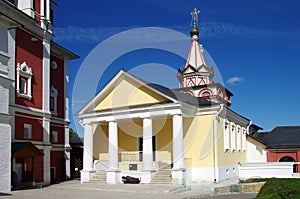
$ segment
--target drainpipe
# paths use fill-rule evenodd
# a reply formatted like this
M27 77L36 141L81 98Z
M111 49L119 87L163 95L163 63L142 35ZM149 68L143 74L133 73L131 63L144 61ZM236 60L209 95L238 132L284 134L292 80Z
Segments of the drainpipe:
M249 121L249 123L247 127L247 131L246 134L250 135L250 134L249 130L251 125L252 125L252 121Z
M216 114L213 119L213 132L214 130L213 135L213 157L214 173L214 181L215 183L219 181L219 177L218 172L216 166L217 168L217 162L218 164L217 157L217 146L216 148L217 140L217 119L224 108L224 104L222 104L221 103L220 108Z

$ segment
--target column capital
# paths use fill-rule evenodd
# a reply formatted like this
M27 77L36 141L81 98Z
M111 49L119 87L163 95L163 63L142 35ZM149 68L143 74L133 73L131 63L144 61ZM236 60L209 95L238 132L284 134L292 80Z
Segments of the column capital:
M142 113L140 116L141 119L151 119L151 115L148 111L148 113Z
M91 125L93 124L89 121L87 121L81 120L79 123L84 126Z
M182 116L182 110L181 109L178 109L170 111L170 113L169 113L171 116L178 115Z
M116 118L112 117L109 118L105 120L105 121L109 123L112 122L117 122Z

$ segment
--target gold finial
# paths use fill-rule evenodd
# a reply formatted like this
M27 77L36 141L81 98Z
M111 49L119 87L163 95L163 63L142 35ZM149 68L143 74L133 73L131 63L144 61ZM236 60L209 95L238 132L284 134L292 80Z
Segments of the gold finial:
M194 27L196 27L198 22L198 16L200 12L201 11L197 10L197 8L194 8L194 9L191 13Z
M198 8L193 8L195 9L191 12L193 23L193 27L191 28L190 33L192 37L195 35L197 35L198 37L199 33L199 29L197 27L198 20L198 16L200 12L200 11L196 9Z

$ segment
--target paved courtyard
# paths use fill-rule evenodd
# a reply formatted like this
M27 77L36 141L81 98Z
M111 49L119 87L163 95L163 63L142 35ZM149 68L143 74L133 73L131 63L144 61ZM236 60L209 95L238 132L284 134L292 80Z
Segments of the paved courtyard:
M249 199L254 198L257 194L239 194L216 196L211 196L207 193L194 192L190 191L181 193L174 193L174 190L181 190L168 185L142 185L144 184L136 185L129 184L123 185L124 184L117 185L95 184L97 183L84 184L80 184L79 181L70 181L55 185L52 185L48 187L37 189L30 189L26 190L14 191L9 195L0 195L2 199L19 199L28 198L51 199L55 199L59 198L64 199L91 199L95 198L99 199L117 199L121 198L140 199L193 199L202 198L225 199Z

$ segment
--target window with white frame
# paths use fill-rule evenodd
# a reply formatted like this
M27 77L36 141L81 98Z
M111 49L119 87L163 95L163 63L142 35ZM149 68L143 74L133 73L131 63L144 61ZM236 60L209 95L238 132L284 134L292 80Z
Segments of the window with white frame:
M236 130L237 132L237 136L236 134L237 138L236 136L237 144L237 150L240 151L241 151L241 126L238 125Z
M235 123L232 122L231 125L231 150L232 152L236 151L236 128Z
M225 119L224 126L224 152L228 152L230 147L229 144L230 139L229 135L230 129L229 129L230 127L229 122L226 120Z
M32 125L30 124L24 124L24 138L32 138Z
M56 131L52 131L52 142L58 142L58 132Z
M242 130L242 151L245 152L246 150L246 135L247 131L246 128L243 127Z
M26 62L21 63L23 64L18 63L17 66L17 81L16 86L17 96L19 97L23 97L28 99L31 100L32 96L32 91L31 87L32 83L31 84L32 78L32 71L30 67L26 64Z
M51 85L50 100L50 110L52 113L52 114L56 115L57 113L57 102L58 90L52 85Z
M21 94L25 94L26 96L27 92L27 79L23 78L21 78L20 81L20 92Z

